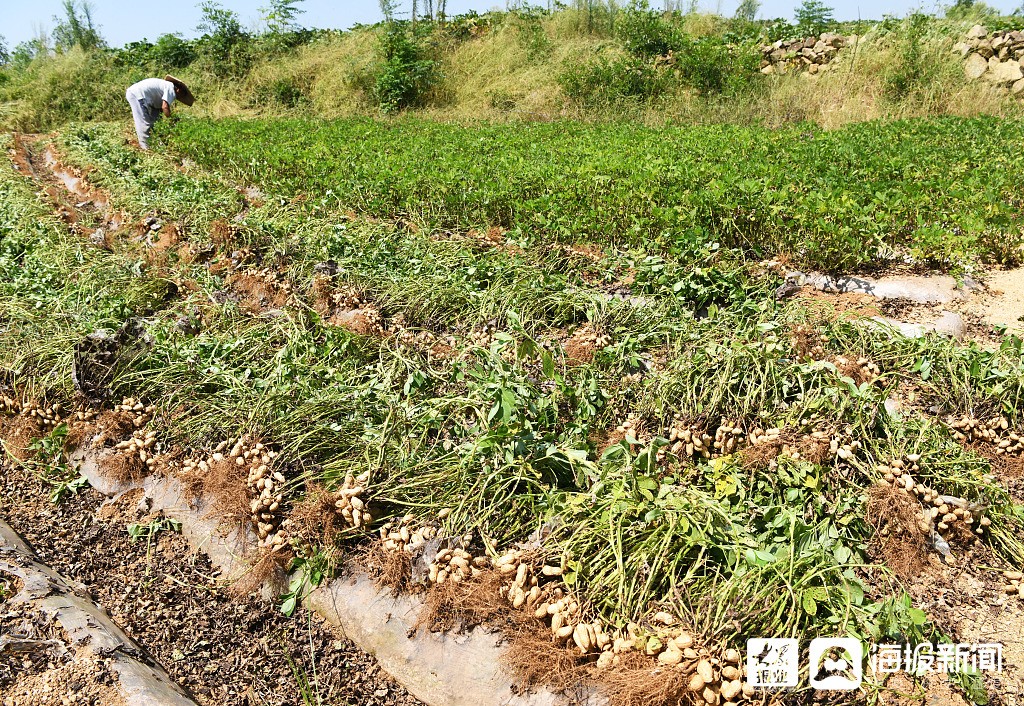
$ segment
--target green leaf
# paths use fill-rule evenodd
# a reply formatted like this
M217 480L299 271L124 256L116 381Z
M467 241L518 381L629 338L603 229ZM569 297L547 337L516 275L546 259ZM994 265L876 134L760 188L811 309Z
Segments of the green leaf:
M809 593L805 593L802 598L801 604L804 611L809 615L814 616L817 612L817 603Z
M924 625L927 621L927 614L923 611L912 606L908 611L908 615L911 621L914 625L919 627Z

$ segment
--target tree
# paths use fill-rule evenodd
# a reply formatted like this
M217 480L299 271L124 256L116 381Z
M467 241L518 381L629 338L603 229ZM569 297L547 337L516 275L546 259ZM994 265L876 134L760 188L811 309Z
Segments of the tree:
M761 3L757 0L741 0L741 1L735 13L735 18L752 22L755 20L760 8Z
M210 47L219 58L226 58L232 47L240 41L244 35L237 13L224 7L214 0L209 0L198 5L201 11L201 20L196 29L203 33L209 39Z
M97 49L104 46L104 42L92 18L93 10L91 3L87 0L63 0L64 18L54 16L55 26L52 32L55 48L61 51L67 51L76 45L85 50Z
M15 46L10 55L10 62L14 67L23 68L37 58L48 56L51 50L49 37L45 29L40 25L34 25L33 30L35 35L32 39L21 42Z
M820 35L833 21L833 8L827 6L820 0L803 0L802 4L795 10L795 18L800 31L809 36Z
M6 41L3 35L0 35L0 65L7 64L10 60L10 55L7 49Z
M208 62L213 72L221 76L236 75L244 71L247 65L247 58L239 46L248 37L243 30L237 13L224 7L212 0L208 0L199 5L201 20L196 29L204 34L197 42L197 48Z
M965 21L982 21L999 15L999 11L980 0L957 0L954 4L945 9L945 16L950 19Z
M282 33L300 29L296 19L298 15L303 14L305 10L297 6L305 0L270 0L268 5L259 9L270 33Z
M379 5L382 13L386 21L391 22L394 20L394 15L397 8L397 0L379 0Z

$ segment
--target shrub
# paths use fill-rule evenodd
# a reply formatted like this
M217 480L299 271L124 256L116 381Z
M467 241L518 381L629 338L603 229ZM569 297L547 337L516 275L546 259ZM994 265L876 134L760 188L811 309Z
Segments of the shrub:
M650 9L648 3L645 1L635 4L622 13L616 25L616 33L626 50L637 56L650 57L667 55L670 51L677 50L682 42L679 32L675 26L666 21L662 14Z
M194 43L183 39L176 34L165 34L160 36L149 52L151 62L157 65L172 68L184 68L196 60L197 54Z
M252 65L252 58L247 46L249 37L243 30L237 13L223 7L218 2L208 1L200 5L202 17L197 29L205 33L195 42L199 57L210 72L219 77L239 76L245 73Z
M759 58L751 48L726 44L717 37L705 37L700 39L689 41L676 55L681 78L688 85L705 94L714 93L734 94L748 83L757 73L759 65Z
M382 111L389 113L420 104L438 79L437 62L427 57L423 47L409 35L400 23L390 22L381 34L379 47L382 63L374 81L373 94L375 102Z
M927 86L934 80L938 72L938 67L933 57L928 56L922 41L931 22L930 16L916 11L910 15L896 32L898 39L895 58L885 76L884 89L886 97L891 100L898 101Z
M657 66L645 57L631 55L612 59L603 57L593 64L573 66L559 76L559 83L568 98L586 105L596 105L614 103L624 99L653 99L667 92L671 85L671 75L665 68Z

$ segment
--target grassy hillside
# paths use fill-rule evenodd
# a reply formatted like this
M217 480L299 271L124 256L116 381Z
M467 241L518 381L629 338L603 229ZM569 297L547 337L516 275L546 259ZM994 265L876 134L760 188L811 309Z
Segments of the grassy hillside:
M830 30L857 37L831 63L827 72L765 76L759 72L760 45L778 39L804 36L810 28L779 21L752 22L715 16L635 10L607 10L594 16L571 8L549 13L533 9L465 16L445 22L397 22L343 31L308 31L220 36L215 32L193 41L164 37L154 44L136 43L120 49L74 50L10 62L0 70L0 127L29 131L47 130L68 120L125 118L122 88L141 77L173 71L194 86L198 101L193 112L214 117L243 114L331 118L410 110L444 120L638 119L651 123L732 122L773 126L810 120L828 128L867 119L943 115L1020 115L1021 101L999 93L983 82L965 81L961 56L951 50L975 21L915 15L903 20L825 26ZM1024 17L986 18L993 27L1024 26Z

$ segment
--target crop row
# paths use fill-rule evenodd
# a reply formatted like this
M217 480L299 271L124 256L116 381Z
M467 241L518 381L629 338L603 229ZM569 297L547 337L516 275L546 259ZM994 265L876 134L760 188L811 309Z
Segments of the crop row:
M183 120L164 134L167 145L177 153L223 175L288 195L304 194L314 204L345 207L370 216L411 219L433 227L456 230L500 225L529 240L593 241L620 245L718 242L762 256L787 255L812 267L841 270L908 255L917 260L949 267L979 257L1010 262L1021 258L1024 229L1021 194L1024 183L1024 123L990 118L942 119L863 123L828 132L809 126L772 130L756 127L716 126L650 128L634 125L565 123L461 126L408 119L385 122L362 119L325 122L305 120Z
M200 169L166 178L169 164L162 156L136 154L106 127L70 132L63 146L72 162L95 168L88 177L111 188L115 208L182 218L185 252L206 253L151 267L132 241L118 242L111 254L83 246L33 203L34 189L18 176L1 179L0 225L12 262L54 263L52 276L42 281L19 278L12 266L4 270L5 298L0 307L9 332L0 341L0 363L13 387L64 400L72 398L71 371L77 342L99 325L114 331L133 316L144 329L141 345L108 382L112 398L137 397L156 407L146 431L138 430L140 456L154 429L161 440L215 460L225 436L263 439L277 453L272 489L258 472L248 479L270 504L251 507L274 530L305 488L323 486L344 496L348 476L360 480L359 502L373 503L373 525L411 514L423 521L437 519L445 536L473 535L476 551L501 552L543 528L549 533L542 550L565 565L564 583L587 598L594 613L619 626L662 602L682 615L706 609L706 633L729 639L739 619L745 634L844 630L875 636L921 628L921 622L865 567L872 532L864 510L864 488L883 477L880 463L915 457L914 482L992 509L985 537L1002 561L1021 562L1018 511L978 457L963 450L938 420L893 420L883 409L892 387L907 383L942 410L1017 408L1024 386L1024 362L1014 341L992 352L935 339L910 341L849 322L807 321L808 313L721 272L712 281L731 282L747 298L695 318L675 296L677 277L659 285L651 270L647 306L603 300L592 286L557 276L566 263L538 248L520 254L462 244L427 231L300 210L269 192L263 204L238 215L234 192ZM359 336L316 314L315 283L326 276L351 307L377 302L380 328ZM89 307L61 307L95 285L86 273L114 273L141 291L174 280L179 294L151 301L114 294L98 318ZM242 277L263 273L286 288L289 295L262 312L247 311L237 296ZM441 360L396 323L403 314L432 325L431 336L449 336L455 355ZM558 327L595 330L593 360L569 366ZM871 380L859 385L837 372L838 352L872 359ZM767 444L784 432L793 449L780 448L774 464L745 462L737 452ZM789 335L808 322L822 338L816 361L799 355ZM211 253L212 223L231 222L233 242ZM457 273L441 296L432 272ZM360 284L358 297L340 288L349 278ZM535 306L537 281L544 281L543 306ZM802 443L821 448L810 459Z

